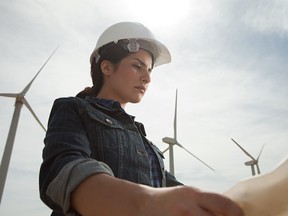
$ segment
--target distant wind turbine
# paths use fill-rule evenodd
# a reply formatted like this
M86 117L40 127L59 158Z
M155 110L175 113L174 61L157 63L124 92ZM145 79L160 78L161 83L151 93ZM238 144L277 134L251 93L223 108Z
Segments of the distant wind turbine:
M174 138L166 137L165 136L162 140L163 142L168 144L170 146L164 150L163 153L164 153L169 150L169 163L170 173L174 175L174 157L173 146L176 145L183 149L198 160L205 165L210 169L214 171L216 171L208 165L192 153L179 143L178 144L177 137L177 92L178 92L176 88L175 110L174 117Z
M260 174L260 170L258 162L259 162L259 159L262 152L265 144L264 143L257 158L256 160L251 154L250 154L241 146L234 140L231 137L231 139L245 154L253 160L245 162L246 167L247 166L251 166L252 175L254 176L255 174L255 167L254 167L255 165L257 169L257 173Z
M45 128L38 118L25 98L25 96L31 86L33 82L39 74L46 64L54 54L58 48L58 46L49 57L34 77L23 90L19 93L0 93L0 96L9 97L15 98L15 107L7 139L0 167L0 205L1 203L2 197L4 189L6 179L9 165L13 147L15 137L17 129L20 113L21 109L23 105L24 104L32 114L36 120L44 130L45 132L46 130Z

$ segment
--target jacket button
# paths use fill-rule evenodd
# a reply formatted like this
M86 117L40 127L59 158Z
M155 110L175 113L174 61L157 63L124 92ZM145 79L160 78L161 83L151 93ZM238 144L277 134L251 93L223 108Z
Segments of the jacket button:
M105 120L107 123L112 125L113 124L112 120L111 120L107 118Z

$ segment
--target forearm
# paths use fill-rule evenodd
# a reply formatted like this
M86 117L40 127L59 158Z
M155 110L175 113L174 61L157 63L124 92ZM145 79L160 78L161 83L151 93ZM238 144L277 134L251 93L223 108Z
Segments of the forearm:
M61 208L63 212L67 213L71 208L70 202L71 198L70 197L73 190L82 182L90 176L97 174L101 174L105 173L112 176L114 175L107 165L101 162L92 159L86 158L80 158L80 159L72 161L66 164L57 175L57 176L51 180L46 176L53 175L53 170L48 168L51 163L43 163L44 166L41 167L40 182L41 189L40 191L41 199L49 206L53 209ZM53 164L60 164L62 160L55 160Z
M137 215L140 216L150 195L150 191L149 187L113 177L106 174L98 174L92 176L88 178L79 185L73 192L71 198L71 202L72 208L82 215L85 216L91 216L95 215L108 216L114 215L123 216L133 216Z
M72 208L82 215L85 216L92 216L96 215L107 216L115 215L120 216L161 216L190 215L211 215L234 216L243 216L243 213L237 204L233 203L230 199L219 194L202 192L197 189L186 186L181 186L165 188L153 188L119 179L105 174L98 174L88 178L77 187L72 194L71 199Z

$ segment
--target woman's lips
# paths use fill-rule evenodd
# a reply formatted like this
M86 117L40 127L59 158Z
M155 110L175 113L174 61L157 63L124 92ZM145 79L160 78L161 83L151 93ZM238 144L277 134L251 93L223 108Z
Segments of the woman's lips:
M145 93L146 89L144 86L136 86L135 88L139 90L140 92Z

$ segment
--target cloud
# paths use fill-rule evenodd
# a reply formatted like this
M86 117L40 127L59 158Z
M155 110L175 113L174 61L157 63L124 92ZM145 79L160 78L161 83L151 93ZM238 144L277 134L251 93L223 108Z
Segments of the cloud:
M279 0L271 2L266 0L264 5L262 1L254 1L250 6L246 5L246 12L242 21L253 29L260 32L268 34L278 34L281 36L287 36L288 30L288 18L287 14L288 10L286 1L282 0Z
M5 196L5 199L2 199L0 211L1 215L17 215L21 214L28 215L46 215L50 214L50 210L40 201L38 193L38 173L34 171L26 171L19 169L13 167L13 165L10 169L9 175L7 179L7 182L5 186L5 190L3 196Z

